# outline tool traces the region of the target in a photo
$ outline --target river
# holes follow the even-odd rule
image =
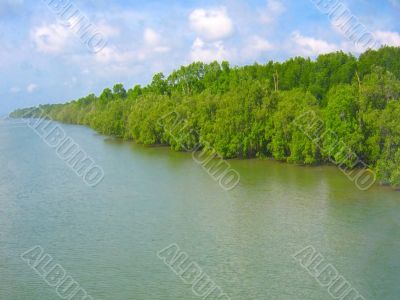
[[[192,291],[193,285],[183,280],[156,254],[170,245],[174,245],[202,270],[230,299],[324,300],[332,299],[327,286],[322,286],[317,278],[307,271],[293,255],[305,248],[314,249],[324,262],[334,267],[363,298],[373,300],[398,300],[400,293],[400,194],[384,187],[376,186],[367,191],[361,191],[334,166],[303,167],[266,160],[230,160],[229,165],[240,174],[240,183],[234,190],[226,191],[200,166],[193,161],[191,154],[174,152],[162,147],[146,147],[102,136],[85,127],[68,125],[59,125],[104,171],[105,177],[96,187],[90,187],[29,127],[20,121],[2,120],[0,124],[0,279],[0,299],[58,299],[56,288],[49,285],[21,255],[30,249],[39,247],[57,263],[94,299],[130,299],[151,300],[202,299]]]

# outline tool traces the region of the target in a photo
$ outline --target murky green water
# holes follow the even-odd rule
[[[160,148],[148,148],[103,137],[84,127],[62,125],[68,134],[104,169],[106,176],[96,188],[89,188],[29,127],[10,121],[0,121],[0,299],[58,299],[55,288],[48,286],[19,255],[38,244],[58,263],[95,299],[201,299],[156,256],[158,251],[173,243],[188,254],[231,299],[305,299],[310,300],[333,299],[301,265],[293,259],[292,255],[310,244],[349,281],[366,299],[397,300],[400,294],[400,194],[379,186],[367,192],[361,192],[335,167],[306,168],[266,161],[230,161],[231,166],[241,174],[241,182],[235,190],[226,193],[200,166],[193,162],[190,154],[178,153]]]

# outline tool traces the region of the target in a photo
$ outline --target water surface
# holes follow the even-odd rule
[[[308,168],[268,161],[250,160],[228,161],[241,174],[241,182],[234,191],[226,192],[199,166],[192,160],[190,154],[172,152],[164,148],[150,148],[101,136],[86,127],[61,125],[65,130],[104,170],[106,175],[103,181],[95,188],[88,187],[30,128],[17,121],[0,121],[0,286],[0,299],[58,299],[55,289],[47,285],[19,256],[34,245],[39,245],[67,270],[70,275],[96,299],[137,299],[144,300],[167,299],[200,299],[155,255],[159,250],[173,243],[177,244],[233,299],[307,299],[311,300],[332,299],[325,288],[321,287],[291,256],[309,244],[314,247],[368,300],[398,300],[400,293],[400,194],[383,187],[374,187],[367,192],[361,192],[335,167]]]

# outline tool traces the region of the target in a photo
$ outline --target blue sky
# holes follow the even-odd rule
[[[364,50],[332,21],[332,15],[324,14],[315,3],[324,2],[334,2],[340,0],[244,0],[204,1],[182,0],[165,1],[47,0],[38,1],[18,0],[0,0],[0,116],[16,108],[46,103],[57,103],[69,101],[93,92],[97,94],[106,87],[111,87],[119,81],[128,88],[138,84],[146,84],[156,72],[168,73],[179,66],[196,61],[228,60],[234,65],[250,64],[255,62],[264,63],[270,60],[283,60],[293,56],[315,57],[319,54],[339,50],[358,54]],[[338,2],[354,16],[353,22],[359,23],[373,36],[378,46],[384,44],[400,46],[400,0],[347,0]],[[54,6],[59,2],[64,5],[71,4],[74,9],[78,9],[78,16],[84,16],[104,41],[94,54],[72,28],[73,18],[62,19]]]

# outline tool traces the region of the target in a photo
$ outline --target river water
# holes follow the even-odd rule
[[[167,266],[156,254],[173,243],[193,262],[231,299],[245,299],[314,300],[333,299],[328,290],[294,258],[294,254],[309,246],[320,256],[324,263],[332,265],[348,282],[350,286],[366,299],[383,300],[398,300],[400,295],[400,194],[387,188],[376,186],[365,192],[359,191],[353,183],[335,167],[302,167],[270,161],[252,160],[233,160],[228,162],[241,176],[239,186],[227,192],[200,166],[194,162],[190,154],[173,152],[165,148],[151,148],[102,136],[85,127],[66,125],[59,125],[104,171],[105,177],[96,187],[90,187],[30,128],[20,121],[4,121],[0,122],[0,279],[0,299],[59,299],[56,288],[49,285],[20,255],[36,246],[52,257],[93,299],[135,299],[146,300],[169,299],[202,299],[192,291],[193,284],[186,283]]]

